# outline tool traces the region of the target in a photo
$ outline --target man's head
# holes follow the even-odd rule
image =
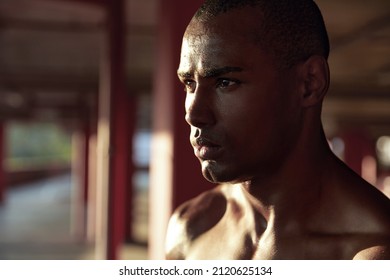
[[[257,8],[257,22],[253,30],[253,40],[264,50],[274,55],[281,65],[289,67],[293,65],[297,62],[306,59],[312,55],[320,55],[327,59],[329,54],[329,42],[327,33],[321,13],[314,1],[310,0],[206,0],[196,13],[194,19],[200,21],[207,22],[224,13],[237,9],[246,7]],[[236,19],[236,24],[240,24],[239,19]]]
[[[326,59],[328,52],[327,38],[320,13],[312,6],[318,17],[315,25],[308,19],[302,19],[292,11],[308,11],[309,0],[251,1],[206,1],[193,18],[184,35],[178,75],[185,87],[186,94],[186,120],[191,127],[191,142],[194,147],[195,154],[201,162],[203,175],[211,182],[239,182],[261,176],[268,176],[277,172],[302,139],[303,135],[308,135],[320,126],[321,101],[327,90],[329,77]],[[306,5],[299,4],[300,10],[291,4],[300,2]],[[313,26],[301,26],[293,20]]]

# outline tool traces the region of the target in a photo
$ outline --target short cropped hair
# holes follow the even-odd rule
[[[300,61],[303,61],[313,55],[319,55],[328,58],[330,49],[328,36],[322,15],[316,3],[312,0],[206,0],[196,13],[194,18],[203,21],[207,21],[229,11],[246,7],[259,7],[259,22],[258,26],[256,26],[254,35],[255,41],[265,51],[273,54],[281,66],[287,67],[291,67]]]

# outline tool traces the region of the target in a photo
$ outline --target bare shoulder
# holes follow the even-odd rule
[[[356,184],[354,189],[351,191],[350,196],[353,199],[355,212],[359,215],[362,222],[364,221],[365,229],[370,233],[381,235],[385,235],[390,238],[390,199],[377,189],[373,186],[364,181],[360,185]],[[356,219],[359,217],[355,217]]]
[[[359,260],[390,260],[390,199],[385,196],[374,187],[371,187],[370,191],[367,192],[367,197],[362,200],[361,208],[365,209],[360,220],[365,227],[362,236],[367,235],[371,238],[361,238],[364,240],[368,240],[368,243],[362,242],[362,247],[355,255],[352,259]]]
[[[390,199],[375,187],[364,180],[343,163],[339,162],[335,168],[331,169],[329,176],[331,179],[328,185],[330,190],[328,199],[334,201],[330,207],[334,210],[344,214],[336,216],[349,228],[355,229],[364,233],[377,234],[390,234]]]
[[[203,233],[207,231],[218,223],[224,215],[227,207],[227,200],[224,194],[221,190],[222,186],[219,186],[211,190],[203,193],[179,206],[174,212],[170,219],[167,232],[166,247],[166,255],[167,259],[184,259],[188,248],[193,240]]]
[[[355,255],[353,259],[356,260],[390,260],[390,241],[388,241],[388,244],[383,245],[379,245],[366,248],[360,251]]]
[[[343,211],[348,221],[344,221],[346,226],[349,228],[345,231],[349,232],[350,228],[356,239],[356,249],[353,255],[353,259],[367,260],[382,259],[390,259],[390,199],[375,187],[357,176],[355,178],[349,177],[349,184],[346,188],[347,192],[343,193],[344,197],[343,202]]]

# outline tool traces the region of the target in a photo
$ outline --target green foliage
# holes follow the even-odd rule
[[[13,168],[22,167],[26,165],[46,165],[62,163],[69,163],[71,159],[71,137],[70,133],[64,130],[60,125],[53,123],[31,123],[11,122],[7,124],[6,137],[6,143],[7,160],[6,160],[8,167]]]

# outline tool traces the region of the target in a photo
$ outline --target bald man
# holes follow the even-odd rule
[[[200,162],[203,176],[209,181],[220,185],[181,205],[172,215],[167,232],[166,255],[168,259],[390,259],[390,200],[353,172],[330,151],[321,123],[321,107],[329,85],[329,71],[328,67],[329,41],[321,13],[312,0],[224,0],[210,0],[202,5],[187,27],[183,40],[178,76],[186,91],[185,118],[191,128],[190,141]]]

